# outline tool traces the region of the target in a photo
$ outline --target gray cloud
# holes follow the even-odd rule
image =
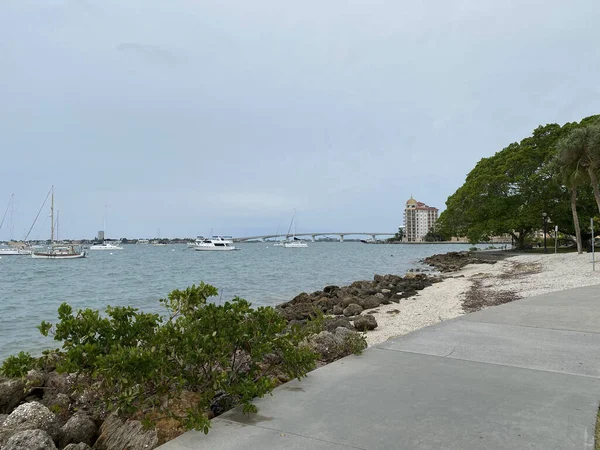
[[[600,55],[597,51],[600,13],[596,0],[548,1],[439,0],[421,3],[385,0],[284,3],[273,0],[216,2],[204,0],[54,1],[10,0],[0,4],[0,145],[4,167],[23,167],[0,176],[0,205],[14,192],[18,208],[15,229],[28,228],[50,184],[55,184],[64,234],[90,237],[102,224],[103,204],[111,204],[108,234],[153,236],[160,226],[162,235],[193,235],[213,228],[215,232],[237,234],[272,231],[288,223],[294,208],[298,209],[298,229],[395,228],[401,223],[403,203],[410,195],[439,208],[478,160],[529,134],[540,123],[573,121],[598,112]],[[37,237],[45,237],[47,229],[36,226]]]

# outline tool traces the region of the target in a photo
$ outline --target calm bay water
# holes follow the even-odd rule
[[[182,244],[159,247],[148,245],[125,245],[123,250],[110,253],[105,251],[91,252],[85,260],[35,260],[26,256],[5,256],[0,259],[0,362],[9,355],[22,350],[38,353],[44,348],[56,348],[58,343],[41,336],[35,327],[43,320],[55,323],[58,305],[68,301],[75,309],[88,307],[103,310],[106,306],[129,305],[148,311],[163,313],[158,301],[172,290],[203,281],[219,288],[222,299],[228,300],[237,295],[250,301],[255,305],[272,305],[289,300],[302,291],[311,292],[330,284],[345,285],[357,280],[372,279],[374,274],[404,274],[408,269],[418,266],[420,259],[433,254],[467,249],[469,244],[368,245],[350,242],[339,243],[311,243],[309,248],[288,249],[275,247],[267,243],[235,244],[243,250],[232,252],[196,252]]]

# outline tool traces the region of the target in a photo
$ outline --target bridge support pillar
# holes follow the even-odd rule
[[[315,242],[316,238],[315,240],[315,235],[311,235],[311,238],[312,242]]]
[[[375,240],[376,242],[376,235],[371,235],[371,236],[374,242]]]
[[[340,234],[340,242],[343,243],[344,241],[344,235]]]

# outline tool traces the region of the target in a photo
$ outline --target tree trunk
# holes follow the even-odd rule
[[[592,165],[589,166],[588,172],[592,186],[594,195],[597,205],[599,211],[600,213],[600,190],[598,186],[598,181]]]
[[[523,250],[525,246],[525,240],[526,234],[521,231],[519,231],[519,234],[517,238],[517,249],[519,250]]]
[[[576,236],[576,241],[578,254],[582,254],[582,245],[580,225],[578,219],[578,215],[576,206],[577,194],[577,188],[571,188],[571,207]]]

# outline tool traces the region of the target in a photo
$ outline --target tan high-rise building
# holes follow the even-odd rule
[[[412,197],[406,202],[406,206],[404,214],[404,230],[405,240],[409,242],[421,242],[426,234],[430,231],[433,231],[435,223],[438,217],[438,209],[427,205],[412,198]]]

